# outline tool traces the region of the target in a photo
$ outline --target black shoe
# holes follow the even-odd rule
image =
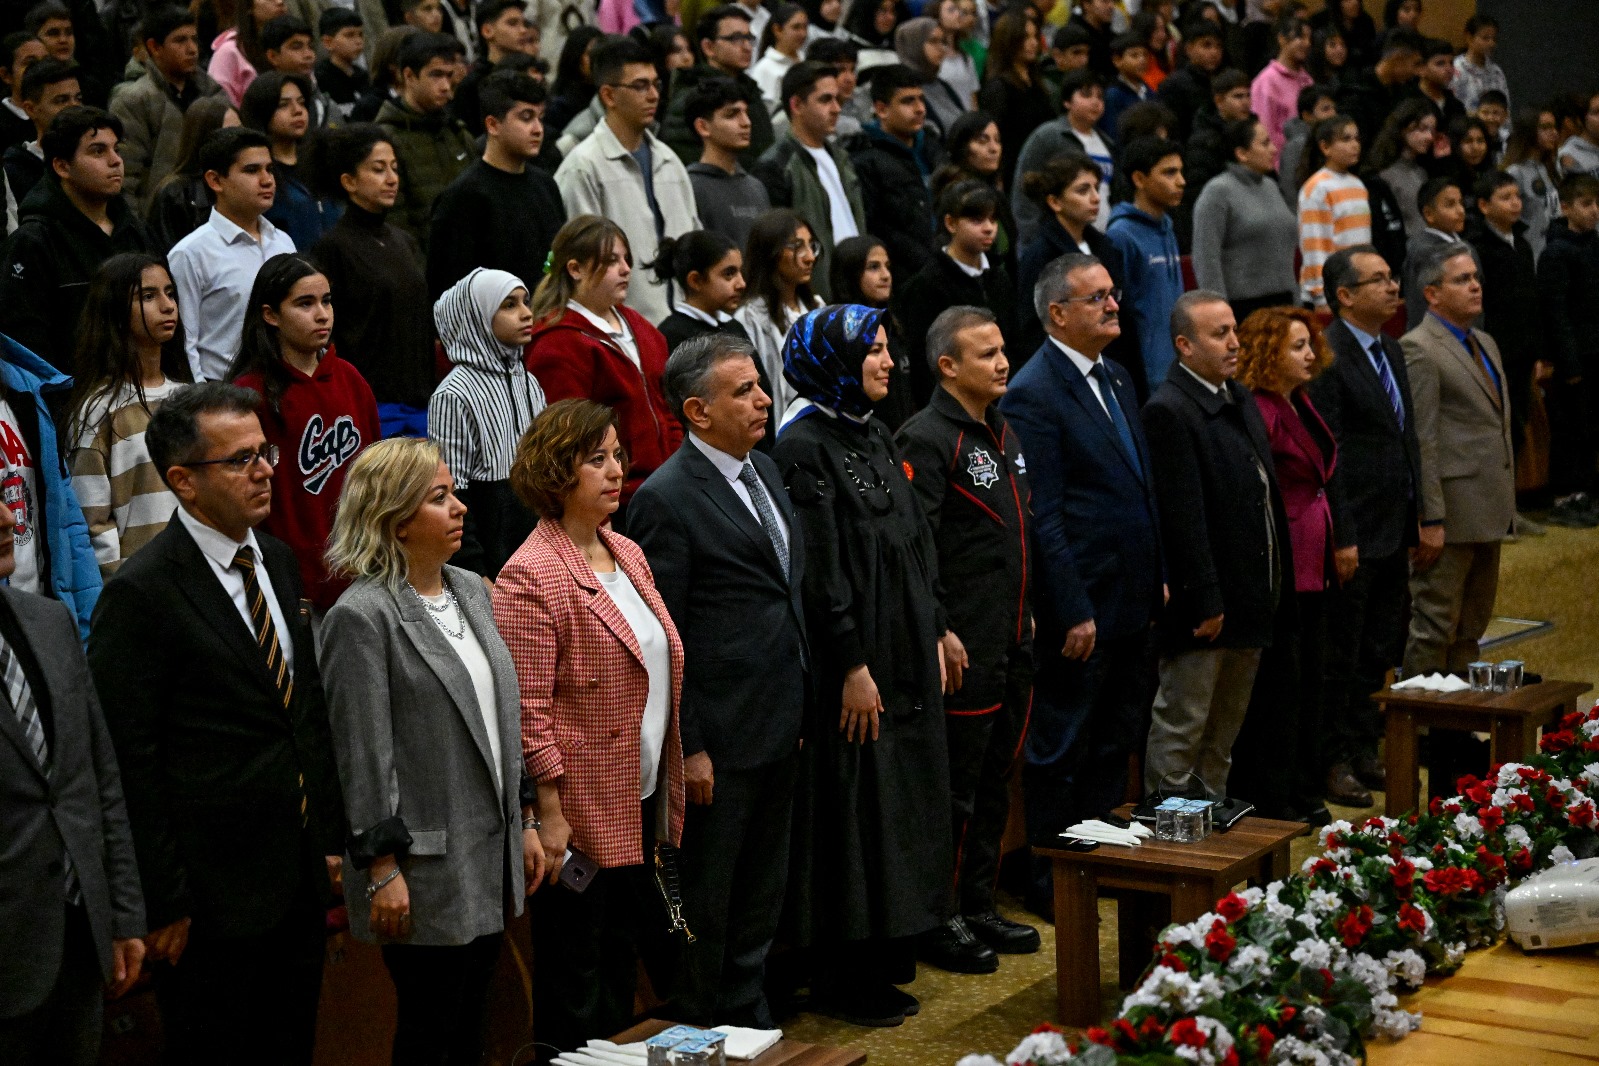
[[[1030,954],[1038,951],[1041,943],[1039,932],[1033,927],[1004,918],[992,909],[963,916],[964,922],[970,931],[997,953],[1004,954]]]
[[[852,1025],[879,1028],[893,1027],[903,1024],[906,1015],[903,1006],[904,994],[887,984],[878,987],[865,989],[840,990],[818,997],[813,1003],[814,1010]]]
[[[1326,786],[1326,795],[1329,800],[1339,805],[1358,808],[1368,808],[1374,805],[1374,798],[1357,779],[1347,763],[1339,763],[1328,771]]]
[[[1585,493],[1576,493],[1557,502],[1550,511],[1546,520],[1548,524],[1570,528],[1592,528],[1599,523],[1599,515],[1596,515],[1593,503]]]
[[[995,972],[999,966],[998,954],[975,936],[960,917],[955,917],[918,938],[917,955],[923,961],[951,972],[973,974],[986,974]]]
[[[1368,789],[1381,791],[1386,789],[1386,767],[1375,755],[1362,755],[1356,757],[1352,764],[1352,772],[1359,783]]]
[[[894,986],[890,986],[888,990],[893,999],[897,1001],[901,1008],[904,1016],[909,1017],[917,1015],[920,1009],[920,1002],[916,997]]]

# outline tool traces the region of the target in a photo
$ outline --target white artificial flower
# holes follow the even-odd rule
[[[1421,1013],[1409,1012],[1395,1008],[1396,999],[1393,1004],[1374,1005],[1372,1025],[1373,1035],[1393,1040],[1403,1039],[1422,1025]]]
[[[1310,969],[1328,968],[1331,964],[1331,943],[1318,939],[1306,939],[1298,944],[1289,955],[1290,959]]]
[[[1341,905],[1341,900],[1337,893],[1324,889],[1317,888],[1312,890],[1307,899],[1306,906],[1307,913],[1313,916],[1318,912],[1326,914],[1337,910]]]
[[[1192,1013],[1209,1003],[1221,1000],[1227,991],[1216,974],[1204,974],[1196,978],[1190,974],[1177,971],[1163,965],[1155,967],[1140,985],[1124,999],[1121,1011],[1124,1015],[1136,1007],[1156,1007],[1175,1006],[1181,1013]]]
[[[1512,850],[1531,846],[1531,836],[1522,825],[1512,824],[1505,827],[1504,834],[1507,843]]]
[[[1474,816],[1462,813],[1455,816],[1454,823],[1454,828],[1457,835],[1469,840],[1480,839],[1483,831],[1481,822]]]
[[[1410,949],[1399,951],[1389,951],[1383,960],[1384,965],[1400,985],[1408,989],[1419,988],[1424,981],[1426,973],[1426,962],[1420,954]]]
[[[1259,907],[1265,896],[1264,890],[1258,887],[1251,886],[1237,893],[1251,909]],[[1599,768],[1599,762],[1594,765]]]
[[[1370,956],[1358,953],[1351,953],[1342,969],[1361,982],[1375,998],[1387,994],[1393,979],[1384,963]]]
[[[1353,851],[1347,847],[1338,847],[1325,852],[1324,857],[1340,865],[1345,865],[1352,861],[1354,857]]]
[[[1576,857],[1566,845],[1558,845],[1550,851],[1549,859],[1552,864],[1558,864],[1572,862],[1576,861]]]
[[[1599,761],[1587,765],[1579,776],[1591,786],[1599,786]],[[1599,720],[1589,724],[1599,727]]]
[[[1318,844],[1324,850],[1327,846],[1328,840],[1335,834],[1349,833],[1353,828],[1352,824],[1346,820],[1337,820],[1322,828],[1318,836]]]
[[[1517,796],[1526,794],[1526,790],[1522,788],[1502,788],[1495,789],[1491,797],[1491,803],[1507,811],[1513,807]]]
[[[990,1055],[969,1054],[958,1060],[955,1066],[1003,1066],[1000,1062]]]
[[[1415,868],[1418,873],[1424,873],[1433,869],[1433,864],[1430,858],[1422,855],[1408,855],[1406,856]]]
[[[1246,944],[1239,947],[1227,964],[1227,971],[1243,982],[1247,982],[1263,978],[1269,970],[1270,962],[1270,954],[1266,949],[1254,944]]]
[[[1007,1066],[1016,1066],[1030,1062],[1050,1065],[1070,1062],[1071,1054],[1062,1033],[1051,1031],[1031,1033],[1017,1045],[1006,1059]]]
[[[1499,786],[1504,787],[1517,784],[1521,781],[1519,771],[1524,768],[1524,764],[1511,762],[1501,765],[1496,781]]]

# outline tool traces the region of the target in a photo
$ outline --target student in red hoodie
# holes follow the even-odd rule
[[[538,380],[549,402],[580,397],[610,406],[616,412],[629,465],[620,507],[612,518],[612,527],[625,532],[625,510],[634,490],[677,449],[683,438],[682,427],[666,405],[661,380],[668,354],[667,344],[659,330],[631,308],[623,306],[633,266],[626,236],[612,220],[586,214],[572,219],[557,233],[552,246],[551,266],[533,296],[535,330],[527,351],[527,368]]]
[[[330,577],[323,556],[345,477],[356,455],[381,438],[376,402],[371,389],[355,367],[338,356],[329,341],[334,313],[328,279],[309,262],[295,253],[269,257],[255,278],[238,353],[228,376],[237,384],[260,393],[265,400],[258,412],[268,444],[277,447],[271,513],[261,527],[291,546],[298,558],[304,588],[318,618],[330,608],[348,583]]]

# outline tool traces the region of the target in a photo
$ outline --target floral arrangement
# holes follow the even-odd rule
[[[1306,861],[1301,872],[1266,886],[1229,894],[1198,920],[1164,929],[1151,962],[1109,1026],[1086,1029],[1083,1042],[1072,1042],[1055,1026],[1043,1025],[1006,1056],[1003,1066],[1110,1066],[1114,1064],[1229,1066],[1284,1063],[1347,1066],[1362,1062],[1368,1039],[1401,1039],[1420,1025],[1420,1015],[1402,1010],[1396,993],[1418,989],[1427,975],[1453,973],[1468,949],[1492,944],[1504,927],[1503,899],[1511,880],[1562,862],[1599,853],[1599,710],[1567,715],[1528,762],[1495,766],[1486,779],[1462,777],[1455,796],[1432,798],[1427,810],[1398,819],[1375,817],[1358,824],[1338,821],[1320,831],[1321,854]],[[956,1066],[1002,1066],[991,1056],[969,1055]]]

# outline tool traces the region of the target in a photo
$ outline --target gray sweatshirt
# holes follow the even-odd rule
[[[745,245],[754,220],[771,208],[768,192],[763,184],[740,166],[731,174],[712,163],[696,162],[687,168],[694,192],[698,212],[703,228],[729,237],[741,250]]]
[[[1297,286],[1293,263],[1299,232],[1295,213],[1285,205],[1276,182],[1237,163],[1230,163],[1224,172],[1206,184],[1196,203],[1193,227],[1192,261],[1198,286],[1237,300],[1282,293],[1290,304]]]

